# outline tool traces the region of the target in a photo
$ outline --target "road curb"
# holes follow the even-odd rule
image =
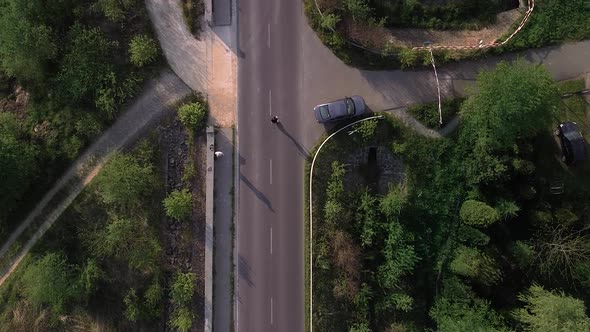
[[[213,230],[214,204],[214,163],[215,131],[213,126],[208,126],[206,131],[207,137],[207,144],[208,148],[206,160],[207,167],[206,180],[206,217],[205,246],[205,288],[204,325],[204,332],[212,332],[213,312],[213,301],[212,297],[213,289]]]

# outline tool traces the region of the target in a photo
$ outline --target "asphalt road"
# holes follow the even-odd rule
[[[240,0],[239,5],[239,81],[238,144],[239,152],[238,213],[236,234],[237,252],[236,331],[302,331],[304,326],[303,211],[303,181],[304,151],[298,144],[302,133],[300,105],[301,95],[301,17],[293,13],[301,13],[302,5],[299,0]],[[281,124],[277,126],[269,121],[273,115],[279,116]]]

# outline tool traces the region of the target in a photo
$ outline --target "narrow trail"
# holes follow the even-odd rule
[[[108,130],[80,156],[45,195],[42,199],[27,217],[12,234],[0,250],[0,259],[4,259],[9,250],[28,227],[34,223],[41,225],[12,260],[9,266],[3,267],[0,282],[0,287],[16,268],[30,250],[65,210],[98,173],[100,169],[113,153],[130,143],[168,113],[172,111],[172,106],[186,96],[191,93],[190,88],[181,81],[179,77],[165,69],[160,76],[147,83],[142,93]]]

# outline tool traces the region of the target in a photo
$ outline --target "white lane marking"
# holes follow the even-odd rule
[[[270,324],[273,325],[273,299],[271,296],[270,301]]]
[[[273,231],[271,226],[270,231],[270,253],[272,256],[273,252]]]
[[[272,173],[273,169],[272,164],[272,159],[270,159],[270,183],[272,186],[272,180],[273,178]]]
[[[269,115],[272,115],[272,92],[270,89],[268,94],[269,104]]]
[[[267,46],[270,50],[271,47],[271,26],[269,22],[268,25],[268,31]]]

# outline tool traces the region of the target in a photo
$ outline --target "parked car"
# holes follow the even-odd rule
[[[572,164],[578,161],[587,160],[587,150],[585,141],[576,122],[564,122],[559,124],[554,133],[559,137],[564,160],[567,165]]]
[[[351,97],[346,97],[342,99],[318,105],[314,109],[315,117],[319,123],[329,123],[356,116],[366,112],[366,105],[364,99],[359,96],[353,96]]]

